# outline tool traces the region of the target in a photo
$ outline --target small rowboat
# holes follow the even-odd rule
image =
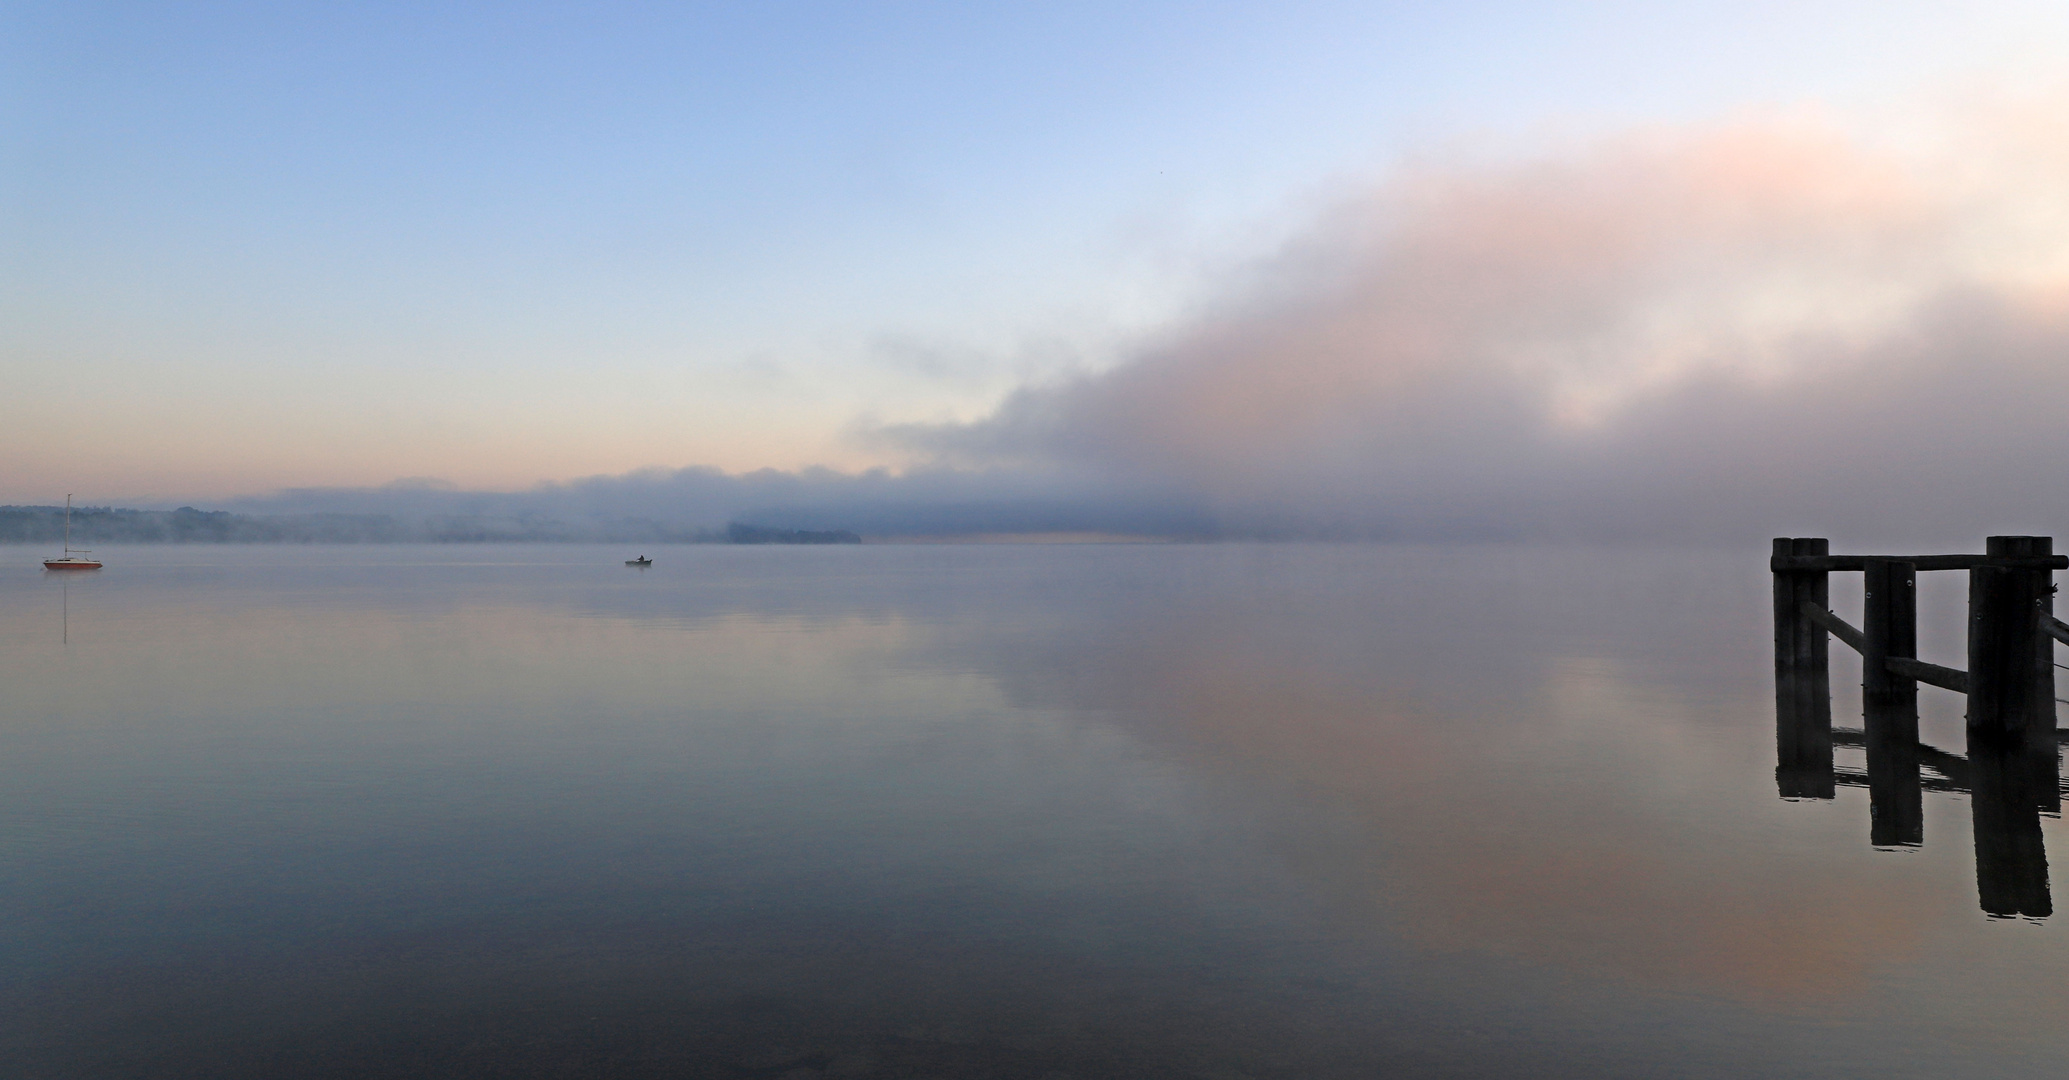
[[[646,567],[652,565],[652,560],[642,555],[638,558],[634,560],[627,560],[624,565],[639,567]]]

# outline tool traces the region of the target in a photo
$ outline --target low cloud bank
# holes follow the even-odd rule
[[[1170,491],[1203,507],[1227,533],[1405,537],[1703,538],[1738,541],[1786,533],[1960,538],[1992,531],[2061,531],[2058,488],[2069,471],[2069,203],[2069,109],[1993,110],[1929,146],[1882,150],[1806,121],[1636,136],[1568,158],[1499,168],[1414,170],[1335,209],[1211,311],[1110,371],[1015,392],[992,416],[970,424],[894,428],[882,434],[944,462],[1069,468]]]
[[[974,423],[880,427],[867,434],[924,464],[906,473],[650,471],[495,494],[405,485],[365,491],[292,491],[234,504],[245,512],[389,514],[403,520],[462,519],[599,537],[638,528],[717,527],[728,521],[881,535],[1077,532],[1193,537],[1693,539],[1739,541],[1792,533],[1887,542],[1969,543],[1986,532],[2064,532],[2056,489],[2069,471],[2069,164],[2069,108],[2052,103],[1974,109],[1878,142],[1814,120],[1778,118],[1690,131],[1642,132],[1564,156],[1504,165],[1416,165],[1337,205],[1183,322],[1104,371],[1022,388]]]

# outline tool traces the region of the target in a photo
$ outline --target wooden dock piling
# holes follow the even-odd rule
[[[2013,748],[2026,742],[2028,734],[2045,732],[2050,741],[2055,730],[2052,649],[2039,617],[2052,611],[2049,571],[1984,564],[1970,570],[1969,681],[1967,721],[1970,741]],[[2051,537],[1995,536],[1988,538],[1986,555],[2001,557],[2030,557],[2051,555]]]
[[[1829,572],[1823,569],[1778,569],[1773,573],[1777,717],[1777,786],[1783,798],[1834,798],[1829,683],[1829,644],[1826,630],[1803,611],[1806,602],[1822,609],[1829,605]],[[1828,556],[1829,541],[1821,538],[1776,538],[1772,544],[1775,558]]]
[[[1916,678],[1887,664],[1891,658],[1916,658],[1916,565],[1908,561],[1876,558],[1865,562],[1862,641],[1864,731],[1870,791],[1871,843],[1878,847],[1922,845],[1923,841],[1923,791],[1921,787]]]

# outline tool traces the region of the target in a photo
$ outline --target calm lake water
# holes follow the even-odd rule
[[[1968,794],[1927,791],[1922,846],[1873,848],[1866,790],[1842,785],[1831,800],[1778,797],[1767,552],[1205,544],[1201,546],[664,547],[644,572],[621,565],[637,551],[591,547],[125,548],[93,576],[44,575],[40,550],[0,550],[0,1075],[22,1078],[709,1077],[741,1078],[2050,1076],[2069,1065],[2069,916],[2001,919],[1981,910]],[[1921,575],[1922,654],[1960,667],[1962,574]],[[1961,752],[1960,699],[1924,689],[1924,741]],[[1834,647],[1835,718],[1858,727],[1857,663]],[[2041,818],[2047,850],[2069,851],[2059,818]]]

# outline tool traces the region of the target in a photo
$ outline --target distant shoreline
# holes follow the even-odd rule
[[[447,515],[410,520],[388,515],[318,514],[246,515],[184,507],[169,511],[74,506],[70,520],[71,544],[85,548],[97,544],[352,544],[582,543],[835,545],[863,543],[862,535],[847,529],[801,529],[737,521],[715,528],[631,518],[572,522],[535,516]],[[64,506],[0,506],[0,545],[56,544],[67,536]]]

